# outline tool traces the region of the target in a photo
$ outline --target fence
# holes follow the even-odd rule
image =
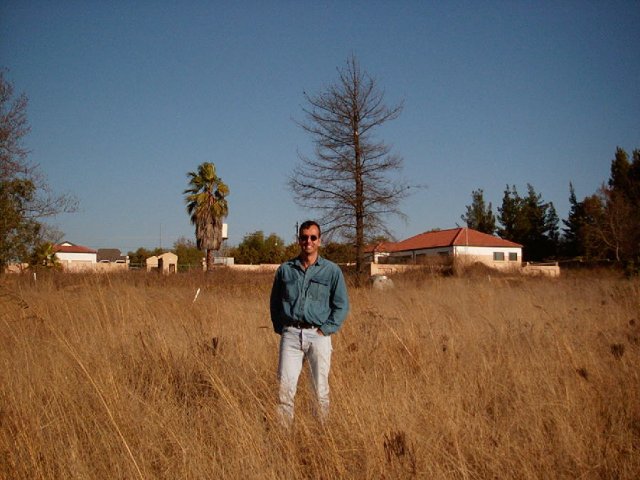
[[[521,272],[526,275],[533,275],[553,277],[560,277],[560,268],[557,262],[541,263],[525,262],[522,267]]]

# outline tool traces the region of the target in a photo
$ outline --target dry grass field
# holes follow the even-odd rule
[[[290,432],[280,427],[275,416],[277,341],[267,313],[271,274],[235,274],[222,269],[214,273],[163,277],[141,273],[86,276],[76,275],[4,276],[0,280],[0,477],[6,479],[200,479],[363,478],[506,479],[574,478],[639,479],[640,473],[640,283],[605,274],[568,274],[557,280],[496,277],[408,277],[397,279],[395,290],[350,289],[352,309],[343,329],[334,339],[331,419],[324,427],[312,417],[307,374],[301,378],[295,427]]]

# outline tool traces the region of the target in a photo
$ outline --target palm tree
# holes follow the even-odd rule
[[[213,268],[213,251],[220,248],[222,241],[222,230],[223,220],[228,214],[228,205],[225,197],[229,194],[229,188],[216,174],[214,163],[205,162],[198,166],[197,172],[189,172],[187,175],[189,179],[189,188],[182,192],[186,195],[187,211],[195,228],[195,232],[198,250],[206,250],[206,260],[207,272]]]
[[[55,253],[53,244],[49,242],[43,242],[36,246],[33,252],[30,260],[30,264],[35,267],[42,267],[58,269],[61,269],[61,264]]]

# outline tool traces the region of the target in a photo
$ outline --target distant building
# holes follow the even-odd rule
[[[97,249],[97,263],[120,263],[129,264],[129,257],[126,255],[122,255],[120,249],[110,248]]]
[[[157,270],[161,273],[165,274],[170,273],[177,273],[178,256],[171,252],[167,252],[157,256],[152,256],[146,259],[146,267],[147,271]]]
[[[468,228],[451,229],[426,232],[398,242],[387,242],[368,247],[366,250],[373,264],[381,263],[392,264],[419,264],[430,263],[436,260],[449,261],[453,264],[459,264],[470,265],[476,263],[481,263],[496,269],[511,269],[520,268],[522,259],[522,245]]]
[[[94,270],[97,262],[97,251],[85,246],[74,244],[70,242],[62,242],[64,243],[54,245],[53,250],[54,254],[64,271],[73,272],[85,271],[90,270]]]
[[[29,264],[27,263],[21,263],[13,262],[8,264],[7,264],[4,269],[4,273],[23,273],[29,269]]]

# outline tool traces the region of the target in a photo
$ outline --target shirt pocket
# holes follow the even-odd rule
[[[308,291],[308,296],[312,301],[321,302],[327,302],[329,297],[330,288],[329,286],[329,282],[321,279],[314,279],[310,281]]]
[[[298,282],[294,280],[286,281],[285,279],[284,286],[284,300],[288,302],[294,301],[298,296]]]

